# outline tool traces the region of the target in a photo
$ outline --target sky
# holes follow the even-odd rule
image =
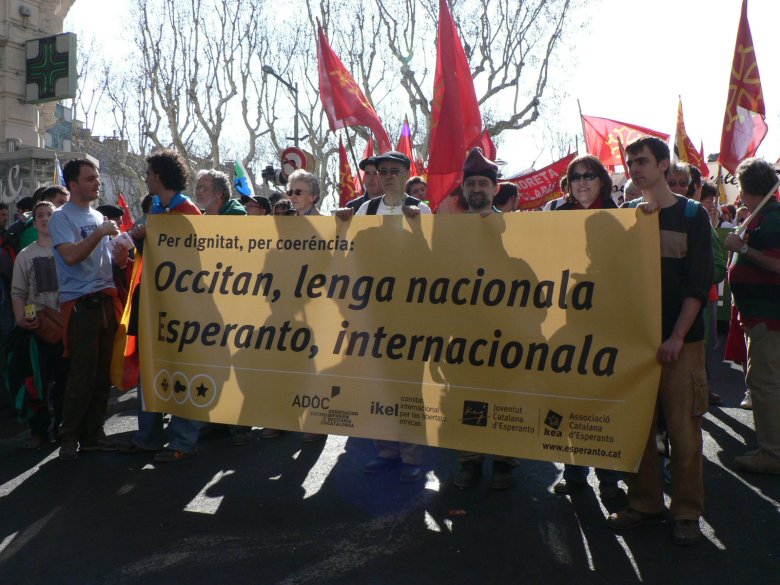
[[[718,151],[741,4],[741,0],[600,0],[587,3],[583,19],[584,29],[567,40],[562,52],[568,64],[565,72],[551,70],[549,83],[567,92],[558,110],[545,116],[561,132],[579,136],[579,144],[582,151],[582,132],[577,106],[579,99],[583,114],[610,118],[673,134],[676,122],[678,95],[682,98],[687,132],[696,146],[702,141],[707,154]],[[764,94],[769,132],[758,153],[773,162],[780,157],[780,70],[775,61],[780,52],[780,37],[775,30],[780,14],[780,3],[776,0],[749,0],[748,13]],[[105,46],[107,52],[121,55],[124,46],[132,46],[131,40],[122,38],[129,0],[77,0],[66,18],[66,31],[76,27]],[[499,146],[499,157],[507,161],[505,176],[533,165],[538,168],[553,162],[552,153],[545,147],[542,127],[538,125],[533,131],[508,133]],[[95,128],[96,134],[112,134],[109,128]]]

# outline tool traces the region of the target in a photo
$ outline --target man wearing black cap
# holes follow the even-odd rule
[[[241,204],[244,205],[247,215],[254,216],[260,216],[271,215],[271,205],[268,198],[261,196],[256,196],[252,197],[241,195],[240,200]]]
[[[431,210],[426,204],[415,198],[406,195],[405,186],[410,174],[410,159],[402,153],[395,151],[391,151],[375,157],[380,183],[385,195],[363,203],[357,211],[355,215],[398,215],[402,213],[408,217],[415,217],[420,214],[430,214]]]
[[[364,173],[363,184],[365,191],[363,195],[354,199],[346,204],[346,207],[351,209],[355,212],[359,209],[362,204],[383,194],[383,190],[380,183],[376,161],[376,157],[369,157],[359,162],[359,167]]]
[[[477,147],[471,150],[464,164],[464,175],[462,190],[469,207],[466,213],[479,214],[484,217],[501,212],[493,206],[493,200],[498,192],[498,166],[492,161],[485,158],[481,149]],[[454,484],[462,490],[476,486],[481,480],[484,455],[476,452],[461,452],[459,458],[460,468],[454,479]],[[490,488],[497,490],[507,489],[513,486],[512,468],[517,465],[516,458],[494,455]]]

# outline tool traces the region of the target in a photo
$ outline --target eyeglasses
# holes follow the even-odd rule
[[[287,192],[287,196],[291,196],[295,195],[296,196],[300,196],[307,193],[308,192],[301,189],[294,189],[292,190],[288,190]]]
[[[381,176],[385,176],[389,175],[394,176],[394,177],[399,175],[404,172],[402,169],[392,168],[394,169],[380,169],[377,173]]]
[[[684,180],[674,181],[676,180],[667,180],[667,185],[670,187],[677,187],[686,188],[689,186],[689,182]]]
[[[583,174],[577,173],[572,173],[570,176],[570,183],[576,182],[582,180],[591,181],[599,177],[595,173],[587,172]]]

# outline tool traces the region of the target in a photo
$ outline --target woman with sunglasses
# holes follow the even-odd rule
[[[612,198],[612,181],[608,172],[599,159],[591,155],[584,155],[574,159],[568,166],[566,176],[569,188],[566,202],[555,208],[555,211],[585,209],[616,209],[617,207]],[[570,495],[587,485],[588,467],[565,464],[563,476],[553,489],[554,493],[561,495]],[[623,494],[617,483],[621,476],[617,471],[596,468],[596,473],[599,480],[599,493],[605,501],[613,500]]]
[[[320,187],[318,178],[314,175],[304,170],[300,169],[293,172],[289,178],[287,196],[290,200],[298,216],[321,215],[316,206],[320,196]]]
[[[599,159],[591,155],[584,155],[572,160],[567,169],[567,177],[569,188],[568,201],[554,210],[595,209],[613,209],[618,208],[612,198],[612,181],[608,172]]]

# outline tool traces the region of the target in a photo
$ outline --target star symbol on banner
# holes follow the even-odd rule
[[[209,388],[202,383],[200,385],[196,387],[197,396],[200,397],[205,397],[208,390],[208,389]]]

